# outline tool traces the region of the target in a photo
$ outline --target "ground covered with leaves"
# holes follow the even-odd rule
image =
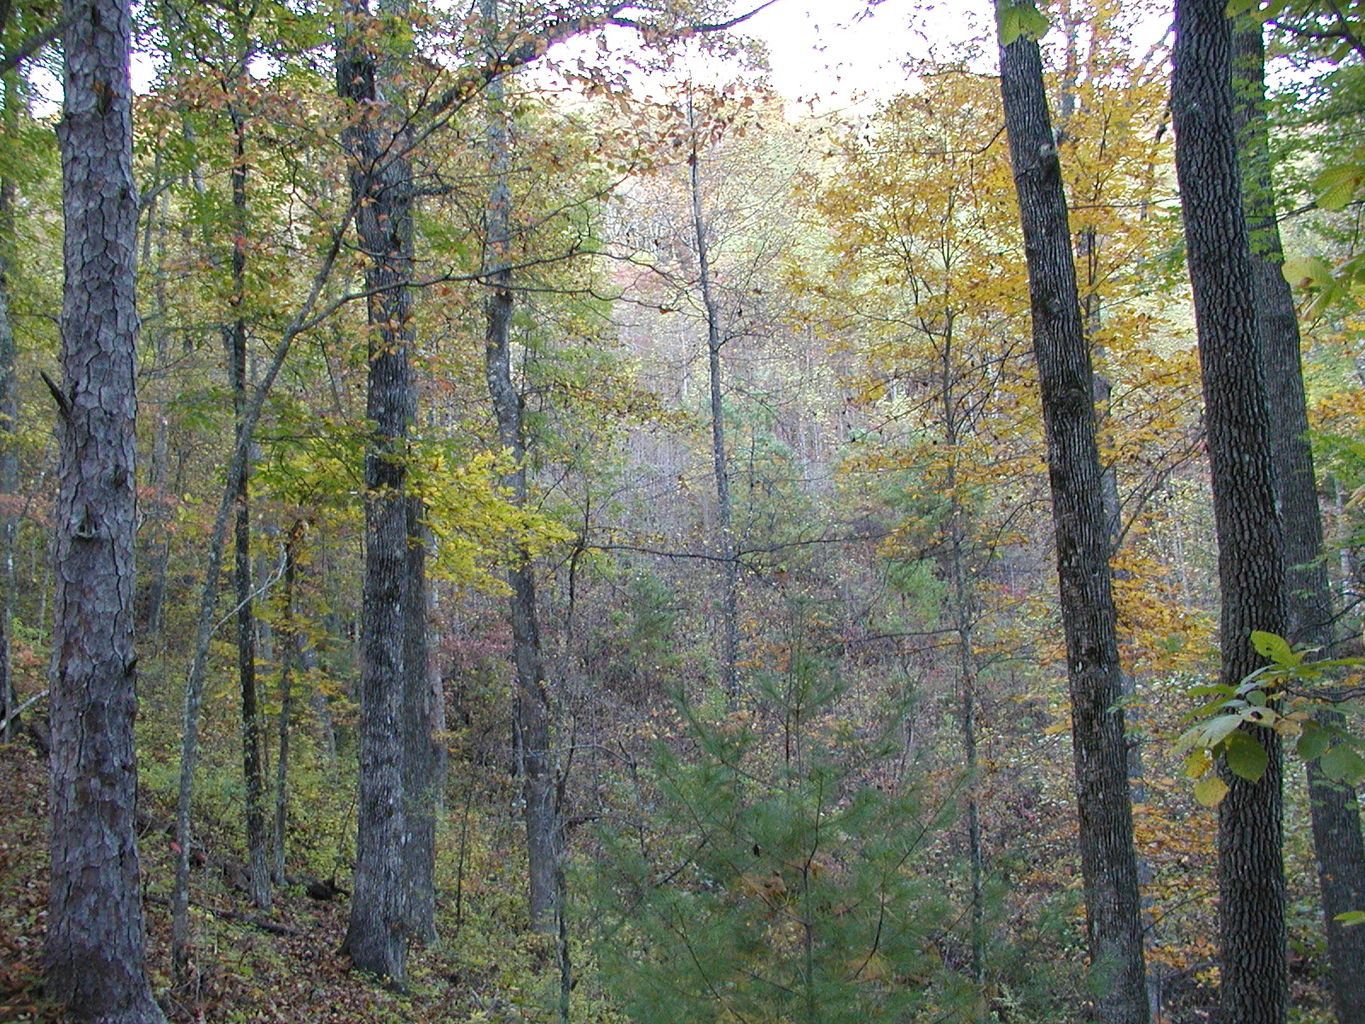
[[[171,809],[152,806],[141,808],[141,850],[152,983],[170,1021],[384,1024],[455,1021],[522,1021],[547,1019],[555,1002],[547,980],[554,976],[553,949],[514,920],[514,900],[500,898],[502,882],[492,858],[467,850],[465,869],[478,868],[479,881],[465,881],[459,920],[443,920],[443,945],[412,953],[409,984],[402,993],[357,976],[339,950],[346,928],[347,899],[317,900],[306,894],[304,877],[278,890],[270,913],[256,912],[237,882],[236,856],[228,839],[204,835],[202,864],[196,869],[192,899],[194,938],[192,986],[176,989],[171,981],[169,893],[175,865],[166,829]],[[0,1005],[0,1021],[56,1024],[62,1016],[43,995],[41,962],[47,898],[47,831],[46,764],[27,741],[0,746]]]

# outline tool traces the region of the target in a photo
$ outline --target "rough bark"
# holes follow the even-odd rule
[[[419,508],[409,492],[409,440],[417,409],[416,381],[410,364],[413,245],[413,181],[406,151],[409,141],[397,118],[401,90],[393,80],[393,68],[373,50],[365,0],[348,0],[342,13],[347,24],[337,68],[338,94],[353,105],[344,135],[359,241],[369,260],[364,277],[369,298],[367,418],[373,426],[365,457],[366,549],[362,607],[358,833],[356,870],[350,918],[344,948],[357,967],[400,982],[404,977],[408,937],[434,938],[434,906],[431,841],[435,830],[422,827],[433,793],[426,762],[413,761],[434,745],[427,708],[424,582],[410,574],[423,572],[424,561],[411,550],[422,545]],[[402,3],[384,7],[384,14],[402,15]]]
[[[409,842],[404,861],[405,883],[408,893],[408,928],[412,939],[429,944],[437,940],[434,880],[437,818],[443,804],[445,776],[444,752],[437,738],[444,731],[443,704],[438,682],[431,672],[428,639],[428,593],[425,569],[427,541],[422,520],[424,511],[420,498],[408,496],[408,537],[404,616],[405,620],[404,785],[408,808]]]
[[[1194,301],[1219,553],[1221,682],[1233,687],[1262,664],[1249,639],[1254,629],[1285,633],[1283,544],[1276,506],[1265,371],[1258,350],[1253,268],[1242,205],[1231,82],[1231,26],[1221,0],[1177,0],[1172,103],[1177,169]],[[1277,734],[1253,726],[1248,734],[1266,748],[1269,766],[1261,779],[1253,783],[1225,774],[1231,789],[1219,806],[1220,997],[1224,1019],[1242,1024],[1282,1024],[1286,1013],[1285,883],[1282,854],[1281,752]]]
[[[717,505],[717,538],[722,570],[721,632],[721,683],[730,709],[737,707],[740,694],[738,667],[738,610],[739,564],[734,533],[725,437],[722,350],[724,343],[721,312],[715,297],[707,227],[703,212],[703,199],[695,112],[689,95],[687,111],[693,146],[689,157],[689,179],[692,223],[698,267],[698,284],[701,292],[707,330],[708,383],[710,407],[713,475]]]
[[[61,319],[63,379],[59,397],[61,464],[55,531],[56,593],[51,681],[51,881],[45,954],[47,993],[78,1019],[123,1024],[164,1021],[148,986],[135,828],[136,772],[134,741],[136,662],[133,646],[135,503],[135,373],[138,324],[135,303],[137,193],[132,174],[132,97],[129,79],[130,15],[125,0],[69,0],[66,6],[64,113],[58,129],[62,155],[66,278]]]
[[[522,782],[527,845],[530,922],[536,931],[555,932],[561,903],[560,870],[561,826],[556,767],[553,755],[551,717],[537,607],[535,572],[528,550],[514,551],[514,563],[507,571],[516,691],[514,728],[518,767]],[[528,500],[523,400],[512,377],[510,333],[514,302],[508,249],[511,243],[511,197],[508,179],[510,152],[502,79],[494,79],[487,88],[489,112],[486,134],[492,183],[486,214],[485,280],[491,287],[486,303],[485,371],[500,440],[515,464],[502,481],[520,506]],[[496,0],[483,0],[482,10],[490,38],[496,38],[498,19]]]
[[[1047,443],[1062,615],[1066,640],[1080,845],[1091,963],[1100,984],[1097,1017],[1110,1024],[1145,1024],[1148,1016],[1136,859],[1134,848],[1119,658],[1109,562],[1110,540],[1103,500],[1103,477],[1095,437],[1092,369],[1081,317],[1064,188],[1045,95],[1037,42],[1023,37],[1001,47],[1001,89],[1028,264],[1035,355],[1037,359]]]
[[[1234,92],[1243,165],[1249,170],[1244,181],[1244,201],[1252,250],[1259,343],[1269,391],[1270,426],[1277,500],[1284,529],[1288,639],[1326,653],[1335,641],[1333,597],[1324,554],[1323,528],[1311,447],[1302,369],[1299,324],[1291,290],[1281,271],[1283,253],[1277,219],[1271,159],[1265,124],[1264,44],[1260,25],[1240,25],[1233,39]],[[1365,929],[1344,927],[1336,915],[1365,907],[1365,850],[1356,795],[1352,787],[1326,779],[1316,761],[1308,763],[1307,776],[1313,833],[1330,965],[1330,981],[1337,1018],[1343,1024],[1365,1020]],[[1320,716],[1326,724],[1341,725],[1343,716],[1335,711]]]

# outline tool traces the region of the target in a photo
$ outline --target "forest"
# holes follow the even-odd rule
[[[1357,791],[1365,781],[1365,237],[1365,3],[1355,0],[1174,0],[847,0],[0,0],[0,1021],[583,1024],[1365,1024],[1365,856]],[[900,55],[891,81],[858,92],[819,51],[779,90],[776,24],[819,23],[822,44],[875,27]]]

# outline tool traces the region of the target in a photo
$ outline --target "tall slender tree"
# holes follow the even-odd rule
[[[1243,210],[1232,93],[1231,24],[1221,0],[1177,0],[1172,103],[1177,169],[1198,338],[1218,549],[1218,574],[1222,602],[1220,628],[1221,684],[1234,687],[1263,663],[1251,643],[1251,631],[1286,632],[1283,541],[1275,500],[1275,480],[1265,367],[1258,344],[1253,265]],[[1242,1024],[1282,1024],[1287,1011],[1287,970],[1282,829],[1282,758],[1278,734],[1252,726],[1247,735],[1264,748],[1267,768],[1255,783],[1225,772],[1230,789],[1218,807],[1218,861],[1220,929],[1220,998],[1224,1019]]]
[[[562,902],[560,857],[562,837],[556,768],[552,748],[552,724],[537,604],[535,569],[529,550],[519,545],[507,571],[516,683],[514,722],[516,756],[522,784],[528,862],[529,912],[533,929],[554,931]],[[509,178],[511,155],[505,82],[502,76],[493,78],[487,87],[488,115],[486,134],[491,186],[486,209],[484,275],[490,289],[485,302],[485,373],[497,425],[499,441],[514,463],[502,480],[520,507],[528,501],[527,446],[522,395],[513,379],[511,330],[514,302],[511,262],[512,230],[512,196]],[[500,14],[497,0],[482,0],[481,12],[493,62],[500,49]]]
[[[722,354],[726,339],[711,257],[711,231],[704,213],[701,171],[702,158],[698,120],[690,83],[686,104],[687,127],[691,145],[688,157],[691,224],[697,264],[697,283],[701,296],[707,335],[706,343],[713,479],[716,494],[717,536],[722,576],[721,607],[721,683],[728,705],[735,708],[740,695],[738,637],[739,562],[730,492],[730,473],[725,433],[724,383]]]
[[[271,904],[269,844],[264,807],[265,789],[262,765],[260,714],[256,668],[257,650],[251,555],[250,461],[247,461],[237,482],[236,505],[234,511],[234,586],[236,602],[237,645],[248,871],[250,897],[257,908],[266,910]],[[242,437],[250,405],[247,371],[248,336],[246,275],[247,265],[249,159],[247,149],[247,115],[236,92],[254,54],[250,38],[251,24],[248,18],[232,26],[236,51],[231,75],[225,79],[226,110],[231,128],[233,158],[230,173],[231,201],[231,316],[222,331],[233,399],[235,434]]]
[[[0,742],[10,741],[18,735],[18,700],[12,677],[11,656],[11,628],[13,581],[13,553],[17,519],[11,506],[18,484],[18,459],[16,444],[18,414],[16,370],[17,346],[11,317],[9,259],[13,239],[15,184],[11,175],[0,172]],[[9,138],[17,124],[20,101],[18,72],[12,71],[0,78],[0,128]]]
[[[1062,614],[1066,641],[1080,847],[1092,965],[1100,980],[1098,1018],[1110,1024],[1145,1024],[1148,1017],[1136,857],[1134,849],[1116,619],[1109,562],[1110,532],[1103,498],[1104,480],[1095,437],[1094,379],[1078,295],[1067,208],[1057,148],[1048,111],[1038,42],[1019,30],[1009,41],[1002,2],[1000,62],[1002,99],[1028,263],[1033,330],[1045,425]]]
[[[132,173],[132,97],[129,68],[132,23],[127,0],[71,0],[66,4],[64,110],[58,130],[62,154],[66,278],[62,311],[63,383],[53,387],[60,419],[61,465],[55,529],[56,596],[51,681],[51,883],[45,956],[48,991],[78,1019],[118,1024],[160,1024],[164,1020],[148,985],[135,824],[137,774],[133,725],[136,706],[136,658],[133,648],[134,539],[136,526],[135,467],[135,373],[138,321],[135,306],[136,225],[139,200]]]
[[[1258,338],[1267,380],[1277,501],[1284,528],[1288,638],[1294,643],[1325,651],[1334,643],[1332,591],[1323,550],[1323,533],[1305,397],[1298,316],[1289,285],[1282,272],[1283,252],[1277,218],[1272,165],[1265,112],[1265,50],[1261,25],[1240,23],[1232,39],[1240,155],[1245,168],[1244,199],[1253,257]],[[1341,1024],[1365,1020],[1365,929],[1347,927],[1337,916],[1365,906],[1365,845],[1362,841],[1360,810],[1352,787],[1326,778],[1317,760],[1308,762],[1307,774],[1312,826],[1330,964],[1330,978],[1335,1010]],[[1323,718],[1338,725],[1344,716],[1329,710]]]

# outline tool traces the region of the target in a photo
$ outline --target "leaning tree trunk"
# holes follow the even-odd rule
[[[1258,350],[1253,268],[1242,205],[1231,82],[1231,27],[1222,0],[1177,0],[1172,107],[1176,139],[1176,161],[1195,310],[1219,552],[1221,683],[1234,687],[1263,663],[1250,642],[1253,629],[1285,633],[1283,546],[1275,492],[1265,370]],[[1225,1020],[1239,1024],[1282,1024],[1286,1014],[1285,882],[1282,853],[1282,755],[1277,733],[1252,726],[1248,734],[1265,748],[1269,765],[1260,780],[1252,783],[1224,772],[1231,790],[1219,805],[1218,854],[1219,861],[1221,1005]]]
[[[522,781],[527,844],[530,922],[537,931],[555,932],[562,901],[560,859],[562,833],[555,761],[553,756],[551,718],[537,608],[534,566],[529,551],[521,547],[513,553],[514,562],[508,570],[516,693],[514,727],[518,766]],[[527,503],[526,444],[521,396],[512,377],[510,331],[514,305],[509,254],[511,239],[511,197],[508,178],[510,150],[502,79],[494,78],[487,87],[489,114],[486,132],[492,183],[486,214],[487,232],[484,280],[492,287],[486,301],[485,370],[500,440],[515,464],[502,482],[519,506]],[[483,0],[483,13],[490,39],[497,39],[497,0]]]
[[[135,824],[137,783],[134,738],[136,659],[133,648],[134,547],[136,523],[135,475],[136,347],[135,270],[138,197],[132,174],[132,97],[129,79],[130,15],[125,0],[70,0],[66,5],[64,111],[58,130],[62,153],[66,280],[61,320],[64,380],[56,396],[60,412],[61,466],[55,530],[56,597],[51,678],[51,878],[45,954],[47,993],[78,1019],[120,1024],[164,1021],[148,985]]]
[[[1282,272],[1283,254],[1277,220],[1272,165],[1265,123],[1264,47],[1261,25],[1241,26],[1234,36],[1234,80],[1242,161],[1248,172],[1244,180],[1244,201],[1252,245],[1259,341],[1267,379],[1277,499],[1284,527],[1288,639],[1325,652],[1333,645],[1333,598],[1323,550],[1323,530],[1313,461],[1302,370],[1299,325],[1291,290]],[[1365,850],[1356,795],[1352,787],[1326,778],[1316,760],[1306,767],[1313,832],[1330,964],[1330,978],[1335,1010],[1340,1024],[1365,1021],[1365,928],[1344,926],[1336,915],[1365,907]],[[1344,717],[1335,711],[1322,714],[1325,724],[1340,725]]]
[[[1066,640],[1080,846],[1092,968],[1104,982],[1098,1001],[1099,1018],[1109,1024],[1145,1024],[1148,1016],[1136,856],[1134,847],[1116,620],[1109,563],[1110,539],[1103,499],[1104,480],[1095,437],[1092,369],[1080,311],[1064,187],[1046,101],[1039,50],[1036,41],[1022,37],[1001,46],[1001,89],[1029,271],[1034,350],[1037,359],[1046,434],[1062,615]]]

